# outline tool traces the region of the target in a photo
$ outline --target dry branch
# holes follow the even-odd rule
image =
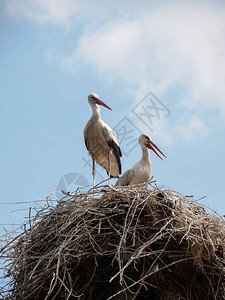
[[[225,270],[223,257],[225,236],[224,219],[212,211],[195,201],[190,197],[185,197],[178,193],[166,188],[154,188],[150,190],[141,186],[125,187],[113,187],[101,186],[86,193],[66,194],[70,196],[60,200],[56,206],[49,205],[40,209],[34,217],[29,217],[30,228],[25,230],[19,235],[7,243],[1,250],[2,257],[8,257],[6,269],[10,282],[3,292],[5,299],[102,299],[150,299],[175,300],[214,299],[221,300],[225,298],[224,281]]]

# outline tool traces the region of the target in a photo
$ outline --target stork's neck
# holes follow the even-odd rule
[[[100,109],[98,105],[97,104],[93,104],[91,105],[92,111],[92,117],[100,118]]]
[[[142,149],[142,157],[141,161],[146,162],[144,163],[149,163],[150,165],[150,154],[148,148],[145,146],[141,147]]]

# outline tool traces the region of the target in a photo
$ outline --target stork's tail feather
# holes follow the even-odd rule
[[[117,176],[110,175],[110,180],[111,178],[115,178],[119,179],[119,175]],[[106,169],[107,175],[109,175],[108,171]]]

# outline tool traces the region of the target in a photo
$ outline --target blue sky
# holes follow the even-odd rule
[[[113,111],[101,107],[101,114],[104,121],[117,130],[124,128],[132,132],[132,137],[136,141],[140,132],[148,133],[161,150],[168,156],[164,163],[151,153],[152,171],[158,185],[168,186],[185,195],[194,195],[195,199],[208,196],[201,201],[221,214],[225,214],[224,194],[223,190],[225,162],[224,157],[225,142],[224,138],[225,122],[225,5],[223,1],[167,1],[125,1],[92,1],[54,0],[2,0],[0,6],[0,58],[1,62],[0,75],[0,87],[1,179],[1,202],[8,203],[44,199],[49,196],[58,180],[62,178],[53,199],[61,197],[59,192],[65,182],[67,189],[71,191],[84,184],[92,184],[91,168],[84,161],[90,161],[83,140],[83,129],[91,114],[87,99],[88,94],[95,92]],[[1,224],[22,223],[28,215],[28,207],[35,205],[31,203],[26,205],[1,204]],[[123,172],[131,167],[141,156],[140,148],[119,137],[124,154],[122,162]],[[148,124],[141,113],[144,106],[152,116],[152,124]],[[98,167],[97,182],[106,179],[106,173]],[[161,109],[158,114],[149,106],[150,100]],[[146,95],[146,102],[142,102]]]

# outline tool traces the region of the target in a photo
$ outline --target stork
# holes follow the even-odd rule
[[[109,177],[109,185],[110,183],[110,177],[118,177],[121,172],[121,165],[120,158],[122,155],[118,142],[116,134],[113,131],[101,118],[100,113],[100,109],[98,105],[101,105],[111,110],[111,108],[104,103],[104,102],[100,100],[97,94],[92,93],[88,97],[88,101],[92,109],[92,116],[89,120],[84,129],[84,138],[86,147],[90,154],[92,158],[92,162],[93,168],[92,167],[93,182],[93,186],[95,186],[95,162],[103,167],[106,171]]]
[[[147,148],[151,149],[159,158],[163,160],[161,156],[156,152],[160,152],[166,159],[166,157],[161,151],[153,142],[149,135],[145,134],[141,134],[138,141],[142,150],[142,157],[140,161],[136,163],[133,167],[125,172],[117,181],[115,185],[116,186],[125,186],[144,183],[150,180],[151,176],[151,165],[150,156],[149,152]]]

